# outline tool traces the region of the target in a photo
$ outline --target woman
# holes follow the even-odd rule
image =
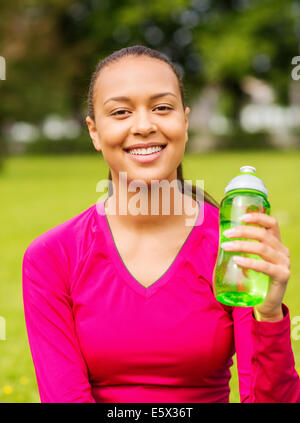
[[[101,151],[109,166],[113,189],[108,198],[36,238],[26,250],[23,263],[23,290],[26,324],[42,402],[180,402],[228,402],[230,373],[233,353],[237,354],[241,402],[300,402],[300,385],[291,346],[289,310],[282,302],[290,273],[289,251],[281,242],[276,218],[253,212],[251,222],[260,226],[240,226],[233,236],[255,239],[260,242],[234,241],[230,250],[259,254],[264,261],[245,259],[239,266],[264,272],[272,277],[268,295],[264,302],[254,308],[226,307],[214,299],[212,277],[218,250],[218,204],[204,191],[204,201],[198,200],[194,186],[192,197],[184,192],[181,163],[188,138],[188,116],[190,109],[184,105],[183,88],[175,67],[160,52],[141,46],[133,46],[116,52],[99,63],[92,78],[89,93],[87,125],[96,150]],[[154,197],[153,181],[165,181],[170,184],[179,179],[172,195]],[[141,194],[139,207],[135,200],[138,185]],[[169,213],[163,213],[163,203],[169,200]],[[142,203],[143,213],[135,213]],[[192,218],[192,226],[185,223]]]

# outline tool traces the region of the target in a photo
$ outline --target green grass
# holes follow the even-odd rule
[[[0,375],[0,402],[39,402],[39,398],[33,365],[28,343],[23,311],[21,273],[22,260],[25,249],[34,238],[58,224],[78,214],[97,202],[100,194],[95,191],[98,180],[107,178],[109,168],[98,153],[94,155],[47,157],[11,157],[6,160],[3,172],[0,177],[1,211],[1,228],[0,251],[1,256],[0,279],[0,316],[4,316],[6,323],[6,340],[0,341],[1,370]],[[277,218],[280,226],[282,241],[291,250],[291,275],[284,301],[290,309],[291,318],[300,315],[300,297],[299,293],[300,267],[300,197],[299,193],[300,171],[300,152],[219,152],[194,155],[186,154],[183,165],[185,179],[204,180],[204,187],[219,203],[223,197],[225,185],[238,171],[240,166],[248,164],[254,166],[268,188],[272,214]],[[232,369],[230,402],[239,402],[237,371],[235,364]],[[292,340],[296,368],[300,369],[300,340]]]

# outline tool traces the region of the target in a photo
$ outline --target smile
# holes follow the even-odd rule
[[[147,163],[151,162],[155,160],[161,156],[166,146],[167,145],[162,145],[164,146],[158,146],[146,148],[135,148],[128,150],[124,150],[129,157],[136,161],[140,163]]]
[[[127,150],[126,150],[129,154],[136,155],[134,154],[141,155],[147,155],[152,154],[156,152],[160,151],[167,145],[163,145],[161,146],[157,146],[146,148],[135,148]]]

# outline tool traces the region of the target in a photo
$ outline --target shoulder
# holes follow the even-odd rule
[[[199,228],[203,233],[207,241],[213,244],[218,244],[219,240],[219,209],[211,204],[205,202],[201,202],[202,210],[200,210],[201,215],[199,224],[200,222]]]
[[[44,232],[34,239],[27,247],[24,254],[24,257],[37,257],[42,258],[45,252],[53,251],[54,255],[65,254],[75,248],[78,243],[88,244],[91,240],[92,234],[95,230],[95,204],[82,212]]]
[[[219,224],[219,209],[216,207],[206,202],[202,202],[201,204],[203,204],[207,220],[210,225],[215,226]]]
[[[207,280],[210,285],[212,282],[212,275],[218,252],[219,240],[219,209],[205,202],[200,202],[200,213],[197,227],[195,229],[192,243],[192,247],[189,253],[194,265],[197,269],[198,274],[203,278]]]

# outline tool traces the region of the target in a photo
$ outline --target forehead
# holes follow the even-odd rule
[[[174,93],[180,100],[180,92],[177,78],[171,67],[166,63],[160,60],[142,56],[128,56],[120,59],[104,67],[100,72],[95,83],[94,96],[94,100],[103,104],[107,98],[115,96],[127,96],[131,97],[150,96],[156,93],[170,91]]]

